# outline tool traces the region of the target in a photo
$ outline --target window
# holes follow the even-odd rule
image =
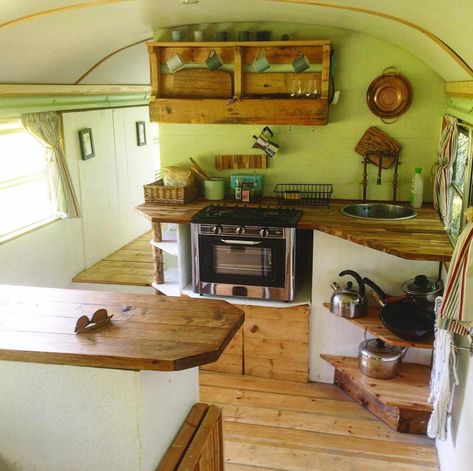
[[[452,171],[452,175],[450,187],[450,199],[452,219],[449,229],[450,239],[455,244],[462,229],[464,224],[464,213],[467,207],[472,204],[473,200],[472,182],[472,172],[471,168],[473,140],[473,128],[459,123],[458,128],[458,136],[456,156]]]
[[[53,219],[56,215],[51,199],[49,173],[46,148],[23,128],[19,120],[0,123],[0,241],[7,239],[39,224]]]

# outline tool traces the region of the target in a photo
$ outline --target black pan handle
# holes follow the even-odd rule
[[[358,284],[360,297],[364,297],[365,295],[365,286],[362,277],[356,272],[352,270],[345,270],[339,273],[340,278],[341,277],[346,275],[350,275],[355,278]]]
[[[373,281],[366,277],[364,277],[363,280],[364,283],[372,288],[376,293],[384,304],[387,304],[388,297],[384,291],[375,283]]]

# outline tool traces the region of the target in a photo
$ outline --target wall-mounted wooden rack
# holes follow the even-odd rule
[[[331,48],[330,41],[306,41],[217,42],[147,42],[150,61],[151,86],[150,117],[152,121],[167,123],[214,123],[324,125],[328,123],[328,104]],[[254,72],[251,65],[262,50],[270,65],[277,65],[278,71]],[[300,52],[306,56],[310,64],[319,70],[314,71],[312,67],[301,73],[294,73],[291,64]],[[220,56],[225,65],[224,70],[208,71],[205,62],[212,50]],[[300,81],[302,87],[310,80],[316,85],[308,97],[303,93],[291,97],[294,90],[294,81]],[[170,57],[178,54],[185,65],[181,70],[171,74],[166,64]],[[195,80],[177,80],[185,72],[187,77],[195,70]]]

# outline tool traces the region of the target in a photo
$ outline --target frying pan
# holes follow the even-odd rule
[[[435,316],[432,312],[427,311],[412,302],[406,301],[406,296],[392,297],[387,296],[382,289],[367,277],[363,278],[364,283],[372,288],[381,302],[382,309],[380,315],[380,319],[386,327],[389,330],[401,338],[408,340],[414,340],[419,339],[432,332],[434,328]]]

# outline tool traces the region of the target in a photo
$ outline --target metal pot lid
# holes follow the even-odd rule
[[[381,339],[372,339],[363,341],[360,345],[360,352],[366,354],[375,359],[386,361],[391,361],[398,360],[402,356],[403,350],[401,347],[399,347],[388,345]]]
[[[443,288],[443,282],[439,279],[428,277],[425,275],[417,275],[415,278],[407,280],[402,285],[402,289],[408,294],[416,295],[421,294],[432,294],[439,293]]]

